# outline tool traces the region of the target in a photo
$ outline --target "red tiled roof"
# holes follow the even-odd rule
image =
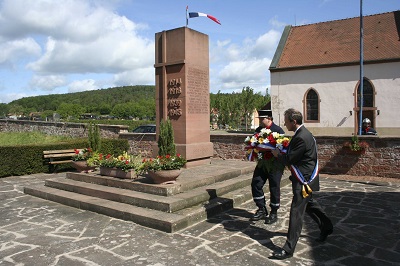
[[[360,59],[360,18],[354,18],[332,21],[300,26],[291,27],[285,44],[281,51],[277,51],[279,58],[277,58],[276,65],[271,64],[270,70],[286,68],[308,67],[326,65],[330,65],[359,63]],[[400,11],[396,11],[386,13],[368,16],[363,17],[364,49],[364,62],[373,61],[400,61]]]

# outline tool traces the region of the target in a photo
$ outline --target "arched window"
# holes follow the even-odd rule
[[[306,94],[305,115],[306,113],[305,121],[310,122],[315,122],[319,121],[319,96],[316,91],[312,88],[310,88]]]
[[[364,78],[363,81],[363,107],[374,107],[374,90],[372,85],[370,81],[366,78]],[[361,100],[359,99],[361,98],[360,85],[358,85],[357,92],[357,103],[358,103],[357,107],[360,107]]]

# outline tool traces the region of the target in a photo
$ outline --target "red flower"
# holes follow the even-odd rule
[[[289,146],[289,141],[286,140],[282,142],[283,147],[285,147],[285,148]]]
[[[169,153],[168,155],[165,156],[166,159],[169,159],[170,157]]]
[[[267,138],[270,144],[276,146],[276,141],[271,133]]]

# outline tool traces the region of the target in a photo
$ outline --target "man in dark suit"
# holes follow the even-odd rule
[[[262,167],[262,164],[258,163],[254,171],[251,186],[253,199],[258,209],[250,220],[254,222],[265,218],[265,224],[272,224],[278,221],[278,217],[277,212],[280,206],[280,183],[284,168],[281,162],[274,160],[273,163],[273,169],[267,170]],[[274,123],[271,110],[258,110],[258,117],[260,121],[260,126],[255,131],[256,133],[260,133],[261,129],[265,128],[278,133],[283,134],[285,133],[282,128]],[[269,181],[270,201],[271,212],[269,215],[266,207],[266,201],[263,188],[267,180]],[[268,155],[273,159],[272,154]]]
[[[326,215],[318,203],[313,198],[312,191],[319,191],[319,182],[317,152],[317,144],[312,134],[306,129],[302,123],[303,118],[302,113],[294,109],[289,109],[284,112],[285,125],[289,131],[293,131],[294,135],[291,140],[286,154],[282,154],[275,150],[271,153],[281,161],[290,166],[292,174],[290,178],[292,185],[293,196],[290,211],[289,226],[286,243],[283,248],[274,252],[272,258],[277,259],[285,259],[293,256],[294,251],[302,230],[304,214],[306,212],[318,225],[321,232],[317,241],[322,242],[326,240],[327,236],[333,232],[333,226],[331,221]]]

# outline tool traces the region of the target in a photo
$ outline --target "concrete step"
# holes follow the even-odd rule
[[[46,186],[59,189],[86,195],[134,205],[139,207],[148,208],[171,213],[186,208],[205,202],[217,197],[221,197],[225,194],[234,190],[250,186],[252,177],[251,173],[246,175],[242,175],[222,182],[219,182],[205,186],[196,188],[190,191],[170,196],[161,196],[142,192],[95,184],[62,178],[57,178],[49,179],[44,182]]]
[[[24,192],[28,194],[74,207],[95,212],[117,218],[132,221],[138,224],[166,232],[175,232],[204,220],[214,215],[236,207],[243,203],[252,199],[250,184],[255,165],[254,163],[231,160],[227,160],[222,163],[215,161],[210,165],[186,169],[174,184],[151,184],[147,177],[140,177],[139,179],[129,180],[101,176],[97,173],[84,174],[80,173],[67,173],[65,178],[55,178],[46,180],[45,185],[28,187],[24,187]],[[282,186],[289,184],[289,179],[282,178]],[[263,190],[268,191],[267,184]]]
[[[145,175],[135,179],[122,179],[99,175],[98,172],[90,173],[78,173],[70,172],[66,174],[66,177],[73,180],[90,183],[127,189],[151,194],[165,196],[169,196],[190,191],[196,188],[231,179],[243,175],[253,173],[255,164],[251,162],[229,160],[225,160],[222,168],[221,162],[215,161],[209,165],[185,169],[178,178],[177,182],[169,184],[153,184],[150,178]]]
[[[238,206],[252,198],[249,187],[235,190],[228,193],[221,197],[217,197],[201,203],[178,211],[173,213],[169,213],[162,211],[135,206],[128,204],[76,193],[46,186],[24,187],[24,193],[77,208],[90,211],[120,219],[131,221],[144,226],[165,232],[170,233],[178,231],[203,221],[211,217],[216,214],[223,212]]]
[[[91,211],[120,219],[131,221],[144,226],[170,233],[174,232],[187,227],[189,222],[187,217],[183,215],[168,213],[160,211],[138,207],[123,203],[112,201],[105,199],[84,195],[49,187],[42,186],[38,187],[24,187],[24,193],[77,208]]]

